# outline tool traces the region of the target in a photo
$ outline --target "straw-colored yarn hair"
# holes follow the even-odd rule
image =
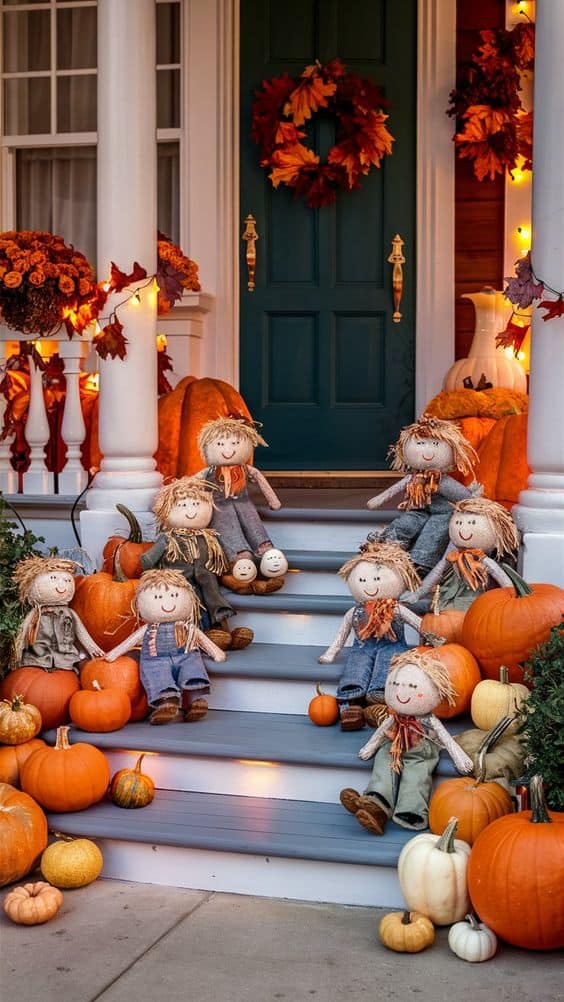
[[[405,446],[410,439],[415,437],[424,438],[434,438],[451,446],[456,469],[464,475],[471,473],[478,461],[478,456],[474,448],[463,435],[461,430],[455,422],[440,419],[424,414],[418,421],[403,428],[396,443],[388,451],[388,455],[392,457],[391,469],[406,473],[409,469],[405,457]]]
[[[197,623],[199,619],[201,604],[196,593],[180,571],[168,569],[153,569],[143,573],[136,588],[132,603],[132,609],[138,615],[138,602],[140,595],[149,590],[161,587],[181,589],[189,592],[191,600],[191,606],[189,614],[189,621]]]
[[[412,649],[391,658],[388,676],[389,679],[396,670],[408,665],[414,665],[422,671],[433,681],[437,688],[441,699],[446,699],[449,705],[454,705],[458,694],[453,685],[447,668],[433,651]]]
[[[400,577],[405,586],[405,590],[413,591],[421,584],[421,580],[409,555],[399,544],[391,542],[368,542],[362,545],[360,552],[342,566],[338,573],[347,581],[353,569],[361,562],[366,561],[374,564],[387,566],[396,572]]]
[[[202,455],[205,459],[205,448],[220,435],[231,435],[235,434],[246,438],[253,448],[259,445],[267,446],[266,442],[259,433],[256,427],[244,419],[229,417],[220,417],[212,421],[206,423],[201,430],[198,436],[198,447]]]
[[[458,512],[477,515],[486,517],[496,538],[495,546],[498,556],[513,553],[518,547],[519,543],[517,529],[513,519],[509,512],[500,503],[484,498],[466,498],[456,503],[453,508],[454,513]]]
[[[34,581],[40,575],[57,571],[70,573],[72,575],[76,574],[77,564],[72,560],[55,557],[32,556],[22,560],[17,564],[13,576],[18,588],[19,599],[21,603],[29,602],[29,594]]]
[[[207,501],[213,503],[213,492],[217,490],[216,485],[200,478],[186,476],[173,481],[162,487],[156,496],[153,509],[159,529],[164,529],[172,508],[181,500],[185,498],[192,498],[199,501]]]

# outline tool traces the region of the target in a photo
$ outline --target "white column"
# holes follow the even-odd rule
[[[157,204],[155,27],[155,0],[98,0],[98,278],[109,276],[111,260],[123,271],[131,271],[135,259],[152,275],[156,269]],[[154,495],[161,482],[153,457],[158,441],[157,410],[156,291],[151,287],[140,291],[141,303],[132,300],[118,312],[128,342],[126,360],[117,359],[100,362],[100,445],[103,458],[100,471],[87,497],[87,511],[81,515],[83,545],[98,559],[105,534],[116,529],[115,504],[118,500],[148,519]],[[124,299],[124,293],[113,297],[113,306]],[[113,307],[109,301],[105,314]]]
[[[42,372],[30,355],[29,364],[30,378],[28,415],[25,426],[25,433],[27,442],[30,447],[30,465],[23,477],[23,490],[25,494],[42,495],[54,493],[54,479],[53,474],[47,471],[44,448],[50,437],[50,432],[43,391]]]
[[[526,490],[522,492],[514,514],[523,535],[523,574],[527,580],[552,582],[564,586],[564,317],[544,322],[536,309],[533,316],[528,434],[528,461],[532,470]],[[548,285],[557,290],[564,289],[564,171],[564,134],[557,124],[564,119],[564,3],[560,0],[539,0],[536,7],[535,93],[532,256],[535,273]]]
[[[58,478],[59,494],[74,496],[80,494],[87,482],[87,475],[81,463],[81,446],[86,434],[80,399],[79,384],[80,364],[84,346],[82,339],[76,336],[69,340],[61,340],[59,344],[59,353],[65,364],[66,393],[61,432],[62,438],[67,447],[66,463]]]

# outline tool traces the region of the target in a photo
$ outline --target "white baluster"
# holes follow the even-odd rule
[[[25,494],[54,494],[54,479],[53,474],[47,471],[45,460],[44,447],[49,440],[50,432],[43,392],[42,373],[30,356],[30,395],[28,415],[25,427],[26,439],[30,447],[30,466],[23,478],[23,490]]]
[[[67,447],[67,455],[65,467],[59,475],[59,494],[77,496],[86,485],[87,475],[81,464],[81,445],[86,435],[86,430],[82,412],[79,388],[79,377],[83,343],[79,337],[68,340],[62,340],[59,345],[59,354],[65,363],[66,395],[61,431],[61,436]]]
[[[13,468],[10,461],[10,446],[13,435],[11,434],[6,439],[0,440],[0,491],[5,494],[17,493],[18,484],[18,476],[16,472]],[[0,433],[3,426],[4,416],[7,404],[4,397],[0,395]],[[6,358],[6,342],[2,340],[0,343],[0,362],[3,363]]]

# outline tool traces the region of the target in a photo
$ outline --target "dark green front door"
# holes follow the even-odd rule
[[[414,375],[416,0],[241,0],[241,219],[252,213],[258,233],[255,292],[248,292],[245,247],[241,244],[241,324],[240,329],[241,389],[255,419],[261,422],[270,448],[259,457],[263,468],[293,470],[385,469],[388,443],[394,441],[401,426],[413,419]],[[273,189],[266,171],[258,167],[259,150],[250,138],[253,95],[263,80],[286,73],[297,76],[318,58],[323,63],[338,56],[350,70],[375,80],[390,103],[388,127],[395,138],[392,155],[362,180],[362,189],[337,194],[337,204],[312,211],[286,188]],[[404,289],[400,324],[393,323],[392,266],[387,261],[396,232],[404,239]],[[319,112],[308,129],[308,141],[323,157],[334,140],[334,124],[329,115]]]

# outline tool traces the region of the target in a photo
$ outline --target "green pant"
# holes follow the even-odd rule
[[[418,830],[428,827],[428,807],[432,784],[432,779],[439,757],[439,747],[428,738],[422,738],[418,744],[402,755],[402,773],[397,773],[392,770],[390,760],[391,741],[386,741],[376,754],[371,777],[364,793],[374,797],[392,819],[401,827]]]

